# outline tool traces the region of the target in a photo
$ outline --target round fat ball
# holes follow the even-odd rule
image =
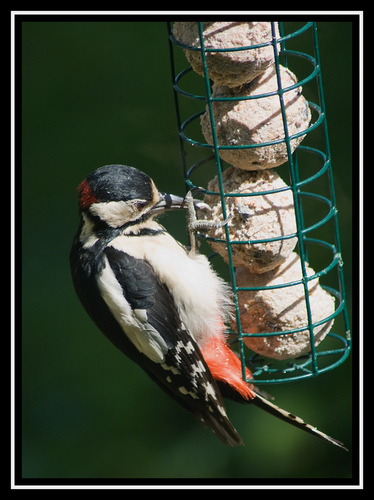
[[[227,224],[230,242],[250,241],[250,243],[240,243],[231,244],[233,263],[235,267],[244,266],[254,273],[263,273],[275,268],[284,262],[293,250],[297,242],[297,238],[293,237],[258,243],[255,241],[282,237],[296,233],[296,224],[292,192],[289,188],[279,192],[264,194],[260,193],[288,187],[274,170],[254,171],[250,172],[230,167],[222,173],[223,188],[225,193],[237,194],[238,196],[225,197],[226,217],[231,217]],[[199,212],[199,218],[205,219],[219,223],[223,221],[221,199],[219,195],[206,194],[203,201],[210,206],[211,210],[204,209]],[[213,250],[217,252],[228,262],[225,226],[211,228],[206,235],[222,241],[207,240]],[[208,183],[208,190],[219,194],[219,182],[217,176]]]
[[[233,149],[220,149],[219,154],[221,158],[236,167],[246,170],[256,170],[273,168],[285,163],[288,159],[287,147],[285,141],[267,146],[260,146],[264,143],[285,139],[284,127],[279,96],[275,95],[264,97],[252,97],[278,90],[278,81],[274,64],[249,84],[236,89],[225,86],[213,85],[212,97],[234,98],[234,100],[222,101],[213,101],[212,105],[217,142],[219,146],[229,146]],[[302,87],[296,87],[283,93],[283,99],[287,120],[288,135],[291,136],[307,129],[311,119],[311,114],[308,103],[301,93]],[[208,106],[205,113],[200,117],[203,134],[208,144],[213,145],[212,133]],[[280,65],[282,90],[297,83],[297,79],[293,73]],[[292,153],[305,136],[301,135],[290,141]],[[249,145],[256,145],[250,148],[237,148]],[[242,97],[252,99],[235,100]]]
[[[271,43],[272,37],[271,22],[203,22],[203,40],[205,49],[234,49],[262,44],[268,42],[266,46],[243,50],[215,52],[206,52],[206,56],[209,78],[218,84],[233,87],[248,83],[260,74],[274,62],[274,50]],[[173,26],[173,34],[176,40],[185,45],[200,48],[198,22],[175,22]],[[204,76],[203,64],[200,51],[184,49],[187,59],[196,73]],[[278,23],[275,23],[277,39],[279,36]]]
[[[275,336],[251,337],[243,337],[244,342],[250,349],[263,356],[282,360],[297,357],[309,353],[311,349],[309,329],[287,334],[287,331],[307,326],[308,322],[304,288],[303,284],[301,284],[272,289],[264,289],[249,291],[238,291],[238,299],[242,333],[251,333],[286,332]],[[269,272],[262,274],[255,274],[250,272],[245,268],[238,268],[235,274],[237,287],[263,287],[281,284],[287,284],[302,278],[302,273],[300,257],[294,251],[284,264]],[[323,321],[335,312],[334,297],[322,288],[317,278],[308,282],[309,299],[313,323]],[[333,319],[313,328],[314,339],[316,346],[323,340],[332,327]],[[307,275],[312,276],[315,272],[307,265]]]

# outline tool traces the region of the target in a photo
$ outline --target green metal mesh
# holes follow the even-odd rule
[[[273,46],[278,84],[278,91],[267,94],[255,95],[256,100],[275,94],[279,96],[285,135],[285,139],[259,144],[265,146],[285,141],[289,161],[276,169],[288,186],[279,190],[292,190],[297,228],[296,233],[274,238],[255,240],[256,243],[269,242],[279,239],[296,237],[298,242],[296,249],[301,259],[302,276],[300,280],[274,286],[269,288],[289,287],[299,284],[303,285],[308,324],[302,328],[278,332],[253,333],[242,331],[238,297],[242,291],[262,289],[257,287],[237,287],[232,252],[233,245],[251,243],[251,241],[231,241],[227,225],[225,231],[231,284],[234,298],[237,330],[231,331],[233,346],[241,355],[243,379],[247,379],[245,367],[249,367],[253,375],[250,381],[260,384],[281,383],[319,375],[340,365],[348,356],[351,344],[345,296],[342,258],[339,237],[336,202],[332,175],[331,160],[322,83],[316,23],[308,22],[295,31],[286,34],[284,23],[279,23],[280,38],[276,38],[275,23],[272,23],[272,41],[264,44],[227,49],[205,48],[202,23],[198,23],[200,47],[192,47],[181,44],[173,36],[171,26],[168,22],[172,74],[177,118],[180,135],[180,150],[187,190],[203,186],[202,193],[215,194],[206,189],[207,182],[217,174],[218,178],[223,217],[227,217],[226,200],[231,196],[255,196],[259,193],[242,194],[225,192],[223,188],[222,175],[225,165],[219,154],[222,148],[250,148],[260,146],[256,144],[236,146],[218,146],[212,103],[223,98],[212,97],[212,83],[209,79],[206,55],[209,51],[247,50],[270,44]],[[309,354],[296,358],[281,361],[264,357],[249,350],[242,340],[250,336],[287,335],[309,329],[311,350]],[[302,87],[308,100],[312,118],[308,128],[297,134],[289,135],[283,94],[292,88],[280,88],[280,64],[287,67],[297,75],[298,81],[293,87]],[[308,283],[318,278],[323,288],[335,297],[335,310],[332,315],[313,324]],[[177,71],[177,59],[185,61],[181,48],[200,51],[203,63],[204,77],[195,74],[190,66]],[[338,333],[330,331],[324,340],[315,348],[313,331],[316,327],[333,319]],[[213,144],[207,144],[202,138],[199,120],[207,105],[212,130]],[[300,135],[305,135],[302,143],[292,154],[290,140]],[[307,262],[316,270],[313,275],[307,275]],[[299,40],[302,47],[309,51],[292,50],[288,47],[298,47]],[[204,240],[212,239],[202,232],[198,236]],[[277,192],[273,190],[260,193],[264,195]]]

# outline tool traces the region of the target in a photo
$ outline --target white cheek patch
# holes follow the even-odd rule
[[[98,216],[101,220],[105,221],[108,225],[114,228],[120,227],[130,220],[134,218],[135,208],[133,204],[128,202],[122,201],[112,201],[106,203],[102,202],[98,203],[93,203],[89,208],[90,213],[95,216]]]
[[[104,300],[126,335],[136,348],[154,362],[162,364],[165,360],[165,355],[169,350],[164,340],[154,327],[147,322],[147,318],[146,311],[137,309],[135,312],[124,297],[122,288],[115,276],[110,266],[107,258],[105,258],[105,266],[101,274],[98,278],[98,285],[102,296]]]

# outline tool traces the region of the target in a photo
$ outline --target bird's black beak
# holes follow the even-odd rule
[[[167,210],[182,209],[187,209],[185,198],[180,197],[176,195],[164,193],[159,193],[160,197],[159,201],[153,206],[151,210],[153,214],[158,214],[163,212]],[[193,202],[196,209],[208,208],[210,207],[200,200],[195,200],[194,198]]]

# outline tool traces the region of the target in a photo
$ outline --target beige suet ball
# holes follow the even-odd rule
[[[304,288],[303,284],[299,284],[280,288],[248,291],[238,291],[238,299],[242,333],[259,333],[282,332],[307,326],[308,322]],[[311,349],[309,329],[294,333],[274,336],[254,337],[243,337],[244,342],[250,349],[263,356],[282,360],[297,357],[309,353]],[[284,264],[271,271],[263,274],[250,273],[245,267],[238,268],[235,273],[237,287],[264,287],[274,285],[285,284],[302,279],[302,273],[300,257],[294,251]],[[335,298],[320,286],[318,278],[308,282],[309,299],[313,323],[324,320],[334,313]],[[313,334],[316,346],[323,340],[332,327],[333,319],[314,328]],[[307,267],[307,275],[312,276],[315,272],[311,267]]]
[[[227,101],[213,101],[212,106],[217,142],[219,146],[232,146],[232,149],[220,149],[219,154],[221,158],[236,167],[246,170],[259,170],[277,167],[288,160],[288,156],[279,95],[255,98],[251,97],[279,90],[275,66],[273,65],[250,83],[239,88],[230,88],[226,86],[213,85],[212,97],[235,98]],[[308,103],[301,93],[302,88],[297,86],[289,91],[284,91],[283,98],[287,120],[287,127],[289,136],[302,132],[307,129],[311,119],[311,114]],[[206,107],[206,112],[200,117],[203,134],[207,143],[213,146],[213,142],[209,111]],[[297,78],[292,72],[281,66],[280,70],[282,90],[297,83]],[[295,150],[306,134],[290,140],[291,152]],[[266,146],[260,144],[279,140],[284,141]],[[255,145],[257,147],[245,148],[237,148],[237,146]],[[242,97],[252,99],[235,100]]]
[[[220,52],[205,52],[209,78],[219,85],[224,85],[235,87],[249,82],[260,74],[274,62],[274,49],[271,43],[272,37],[271,22],[203,22],[204,48],[209,49],[234,49],[261,44],[269,42],[264,46],[251,49]],[[199,31],[197,22],[175,22],[173,26],[173,37],[182,44],[194,47],[200,47]],[[201,75],[204,75],[202,59],[200,51],[184,49],[186,56],[194,71]],[[279,38],[278,23],[275,23],[276,29],[276,37]]]
[[[231,242],[250,241],[250,243],[237,243],[231,245],[234,267],[245,266],[252,272],[259,273],[267,272],[285,261],[293,250],[297,242],[297,237],[292,237],[274,241],[256,243],[256,240],[270,239],[295,234],[296,230],[296,224],[292,192],[274,170],[254,171],[250,172],[230,167],[222,173],[223,188],[225,193],[230,193],[239,195],[225,198],[226,216],[231,218],[227,224]],[[221,199],[219,195],[206,194],[203,201],[209,205],[211,210],[200,210],[199,218],[217,222],[223,222]],[[213,228],[206,234],[210,237],[224,241],[221,242],[207,240],[213,250],[217,252],[228,262],[225,226]],[[208,190],[219,194],[218,176],[208,183]],[[261,195],[262,192],[275,190],[280,188],[287,188],[282,191]],[[249,196],[238,196],[247,194]]]

